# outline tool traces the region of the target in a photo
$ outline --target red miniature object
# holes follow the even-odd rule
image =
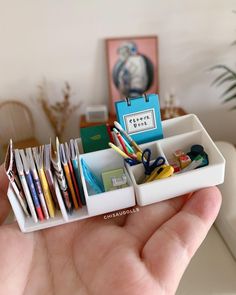
[[[188,166],[191,162],[191,158],[187,155],[183,155],[179,157],[180,164],[181,168],[182,169]]]

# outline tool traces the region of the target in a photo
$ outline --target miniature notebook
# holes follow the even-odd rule
[[[80,130],[83,148],[83,149],[85,153],[105,149],[109,148],[108,147],[108,143],[110,140],[106,125],[97,125],[95,126],[87,127]]]
[[[126,98],[126,100],[115,102],[117,120],[129,135],[139,144],[145,143],[163,138],[163,133],[162,129],[160,109],[159,105],[158,96],[155,94],[149,94],[141,97],[135,98]]]

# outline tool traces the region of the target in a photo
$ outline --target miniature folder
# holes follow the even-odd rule
[[[161,120],[160,110],[158,96],[155,94],[149,94],[141,97],[135,98],[126,98],[126,100],[115,102],[117,120],[129,135],[139,144],[145,143],[163,138],[163,134]]]

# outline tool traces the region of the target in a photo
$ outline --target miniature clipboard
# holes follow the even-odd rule
[[[139,144],[145,143],[163,138],[163,134],[161,120],[158,96],[155,94],[151,94],[147,95],[145,93],[142,97],[132,98],[126,98],[126,100],[119,101],[115,103],[117,119],[121,125],[132,138]]]

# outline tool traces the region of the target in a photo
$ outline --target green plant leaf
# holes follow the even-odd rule
[[[225,99],[224,99],[223,103],[226,103],[232,100],[232,99],[236,99],[236,93],[234,94],[229,97]]]
[[[223,97],[230,92],[236,88],[236,83],[232,84],[226,91],[225,90],[221,96]]]
[[[227,76],[220,81],[217,81],[219,82],[215,84],[218,86],[219,86],[225,83],[226,82],[232,81],[236,81],[236,78],[230,74],[231,75]]]
[[[222,79],[227,75],[228,75],[228,72],[224,72],[224,73],[220,75],[216,78],[215,79],[211,84],[211,86],[215,85]]]
[[[229,109],[232,111],[233,110],[236,110],[236,106],[233,107]]]
[[[219,69],[223,69],[230,73],[234,76],[235,76],[236,79],[236,72],[235,72],[228,67],[224,65],[217,65],[211,68],[213,70]]]

